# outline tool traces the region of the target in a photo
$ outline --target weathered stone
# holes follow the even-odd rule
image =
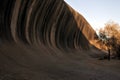
[[[96,35],[95,31],[91,28],[90,24],[86,21],[84,17],[74,10],[67,4],[62,0],[43,0],[45,1],[39,0],[5,0],[0,2],[0,23],[1,37],[10,41],[14,40],[16,42],[21,41],[28,44],[32,44],[37,43],[37,45],[39,40],[41,44],[42,43],[47,46],[48,45],[52,47],[63,48],[63,49],[70,48],[78,49],[81,48],[88,49],[89,47],[89,40],[94,39],[94,38]]]

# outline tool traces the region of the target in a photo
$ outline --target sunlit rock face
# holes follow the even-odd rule
[[[90,56],[86,52],[90,50],[90,40],[95,40],[93,39],[97,36],[95,32],[90,25],[85,19],[84,17],[74,10],[66,3],[62,0],[0,0],[0,79],[5,80],[59,80],[77,80],[81,79],[77,73],[74,73],[78,70],[70,72],[72,70],[68,67],[77,67],[76,61],[75,64],[74,62],[73,64],[74,60],[88,59]],[[67,73],[71,73],[68,76]],[[7,74],[8,76],[5,75]],[[68,78],[63,78],[66,77]]]
[[[40,43],[51,47],[56,47],[60,49],[74,48],[75,49],[81,48],[88,49],[89,47],[89,40],[94,39],[95,35],[95,32],[88,23],[83,16],[78,13],[69,6],[62,0],[2,0],[4,1],[0,1],[0,30],[1,38],[10,41],[17,42],[22,41],[23,43],[30,44],[35,44],[39,45]]]

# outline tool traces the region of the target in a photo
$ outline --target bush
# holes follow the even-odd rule
[[[120,28],[119,24],[118,24],[114,22],[110,22],[106,23],[104,28],[102,30],[102,27],[99,31],[99,38],[103,43],[104,44],[106,45],[108,49],[110,49],[115,52],[115,56],[119,58],[120,60]]]

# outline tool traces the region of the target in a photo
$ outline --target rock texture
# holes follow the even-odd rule
[[[89,58],[89,54],[91,43],[90,45],[90,40],[95,40],[93,39],[97,36],[95,32],[90,25],[86,20],[84,17],[74,10],[66,3],[62,0],[0,0],[0,80],[78,80],[83,77],[83,80],[88,80],[87,78],[82,76],[83,75],[87,73],[80,73],[78,74],[71,70],[70,66],[77,66],[76,62],[74,63],[73,64],[74,59],[80,60],[82,59]]]
[[[37,44],[42,43],[47,46],[61,48],[59,49],[72,48],[78,48],[83,47],[88,48],[89,42],[89,40],[94,39],[95,35],[95,32],[91,27],[88,22],[84,19],[82,15],[81,15],[75,11],[62,0],[58,1],[59,0],[48,0],[50,1],[43,0],[45,1],[39,0],[41,1],[35,0],[5,0],[0,2],[0,26],[1,38],[16,42],[21,41],[27,44]]]

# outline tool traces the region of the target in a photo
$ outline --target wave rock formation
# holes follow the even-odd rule
[[[47,46],[61,48],[65,49],[66,48],[76,48],[85,46],[85,48],[88,48],[88,40],[93,39],[95,34],[94,30],[93,30],[89,24],[80,14],[75,11],[70,7],[63,1],[51,0],[48,1],[44,0],[45,1],[39,0],[24,0],[10,0],[12,1],[4,0],[6,1],[1,1],[1,12],[0,16],[1,22],[1,28],[0,26],[1,34],[2,38],[12,41],[16,42],[21,41],[24,43],[32,45],[33,44],[37,44],[42,43]]]
[[[94,40],[96,36],[95,32],[85,18],[73,9],[65,2],[62,0],[0,0],[0,64],[0,73],[3,72],[3,74],[0,74],[0,79],[3,80],[2,78],[9,78],[9,80],[14,80],[12,79],[19,80],[17,79],[24,80],[57,80],[58,77],[61,80],[70,80],[69,76],[67,74],[68,72],[72,72],[68,70],[70,69],[65,69],[64,65],[65,66],[72,65],[72,62],[76,59],[83,59],[88,58],[89,54],[88,55],[87,51],[90,51],[90,40]],[[74,73],[70,73],[69,75],[72,75],[77,76],[70,79],[75,80],[80,76]]]

